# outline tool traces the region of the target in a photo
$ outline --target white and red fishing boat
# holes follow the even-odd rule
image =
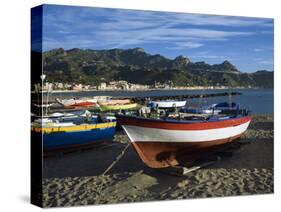
[[[244,115],[236,115],[231,117],[226,115],[203,117],[190,117],[186,120],[178,120],[167,117],[165,118],[155,119],[133,116],[117,115],[118,121],[128,136],[134,148],[144,163],[153,168],[160,168],[177,165],[184,159],[195,158],[201,154],[207,154],[222,147],[240,137],[247,129],[252,118],[246,114]]]
[[[63,105],[64,108],[71,108],[88,107],[94,107],[98,106],[97,101],[97,99],[93,98],[80,98],[82,99],[77,98],[65,99],[60,100],[59,98],[56,98],[56,100],[59,104]]]

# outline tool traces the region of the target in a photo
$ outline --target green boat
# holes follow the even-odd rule
[[[132,109],[137,107],[137,103],[129,103],[131,104],[115,105],[100,105],[99,107],[101,111],[105,111],[120,110],[125,110]]]

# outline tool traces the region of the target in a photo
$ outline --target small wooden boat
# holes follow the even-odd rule
[[[51,103],[47,104],[32,104],[36,107],[41,108],[46,108],[50,107],[54,105],[54,103]]]
[[[127,104],[123,104],[117,105],[119,104],[109,105],[99,105],[100,110],[102,111],[106,111],[121,110],[127,110],[132,109],[137,107],[137,103],[131,103]]]
[[[246,114],[245,115],[229,116],[225,115],[213,116],[209,116],[206,114],[187,114],[183,120],[168,117],[155,119],[135,116],[117,115],[117,119],[128,136],[134,148],[144,163],[150,167],[155,168],[160,168],[174,166],[187,159],[196,158],[203,154],[208,154],[212,151],[216,150],[237,139],[246,131],[252,118]]]
[[[127,99],[107,99],[109,100],[98,101],[98,104],[101,106],[106,106],[119,105],[123,105],[131,103],[131,100]]]
[[[158,106],[158,108],[168,109],[169,108],[176,108],[174,107],[178,108],[183,107],[186,105],[186,101],[182,101],[166,100],[163,100],[159,101],[151,101],[149,104],[153,107]]]
[[[35,142],[43,142],[43,149],[44,153],[49,151],[66,149],[79,147],[93,144],[104,141],[111,140],[115,134],[116,118],[114,117],[106,117],[103,119],[97,116],[93,116],[89,114],[85,116],[74,116],[55,118],[44,118],[33,120],[31,130],[32,136],[36,137],[37,136],[39,140]]]
[[[74,108],[91,107],[96,107],[98,106],[97,101],[97,99],[93,98],[92,99],[88,98],[84,98],[80,99],[78,98],[64,99],[60,100],[59,98],[56,98],[56,101],[65,108]]]

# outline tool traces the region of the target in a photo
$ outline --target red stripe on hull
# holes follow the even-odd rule
[[[81,103],[74,104],[71,106],[83,106],[96,105],[96,103],[88,102],[83,102]]]
[[[236,139],[240,138],[241,134],[230,138],[211,141],[203,142],[132,142],[132,144],[139,156],[146,165],[152,168],[161,168],[178,165],[180,163],[184,161],[193,160],[199,159],[201,157],[213,153],[226,147],[226,145]]]
[[[244,117],[240,118],[235,118],[227,120],[209,121],[203,121],[195,123],[188,122],[184,123],[180,122],[171,122],[163,120],[144,119],[133,117],[124,117],[120,116],[119,115],[118,120],[121,125],[128,125],[144,127],[150,128],[154,128],[172,130],[198,130],[213,129],[224,128],[228,127],[235,126],[245,123],[251,120],[251,117],[249,116]]]
[[[96,103],[88,102],[83,102],[81,103],[74,104],[67,106],[65,106],[65,108],[69,108],[84,107],[92,107],[98,105]]]

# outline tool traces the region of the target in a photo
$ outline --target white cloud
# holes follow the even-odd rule
[[[260,64],[267,65],[272,65],[273,63],[273,61],[271,60],[262,60],[257,62]]]
[[[273,65],[273,59],[261,58],[255,58],[255,61],[260,64],[265,65]]]
[[[186,23],[194,25],[201,25],[199,26],[206,25],[222,26],[237,27],[242,27],[257,26],[272,27],[273,25],[273,19],[250,18],[245,17],[225,16],[212,15],[192,14],[176,13],[170,16],[174,16],[174,18],[175,22],[182,23]]]
[[[202,43],[194,42],[176,42],[175,45],[175,47],[168,48],[171,49],[180,50],[184,49],[197,48],[201,47],[205,44]]]
[[[259,52],[263,51],[263,49],[257,48],[254,49],[255,52]]]
[[[225,59],[225,56],[217,55],[197,55],[193,56],[193,58],[197,58],[212,59]]]
[[[204,44],[202,43],[188,42],[184,43],[177,43],[175,44],[179,47],[177,48],[181,48],[182,46],[183,50],[185,48],[189,48],[193,49],[194,48],[198,48],[202,46],[204,46]]]

